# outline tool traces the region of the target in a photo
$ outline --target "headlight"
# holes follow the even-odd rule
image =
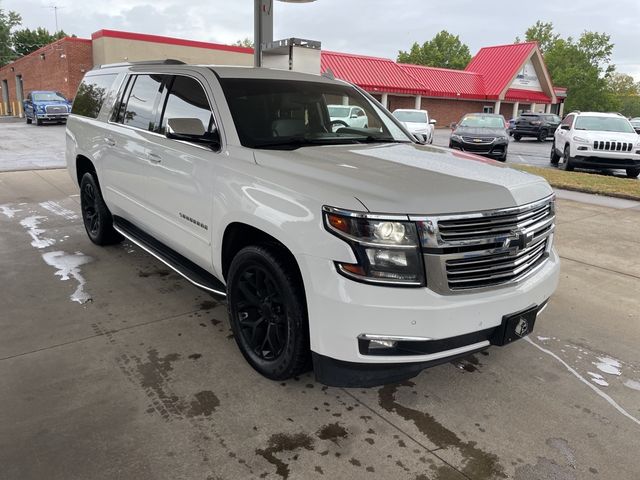
[[[582,143],[587,143],[585,144],[591,143],[590,140],[579,136],[574,136],[573,139],[575,142]]]
[[[43,105],[39,105],[36,107],[39,112],[44,113],[46,112],[45,106]]]
[[[456,134],[452,134],[451,137],[452,140],[458,141],[462,141],[462,137],[460,135]]]
[[[416,226],[413,222],[371,218],[367,218],[365,214],[353,214],[328,207],[324,207],[324,222],[327,230],[348,243],[353,248],[357,264],[336,262],[336,268],[344,276],[367,283],[401,286],[425,286],[424,271]]]

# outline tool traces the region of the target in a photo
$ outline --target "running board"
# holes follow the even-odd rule
[[[152,255],[196,286],[201,288],[214,294],[226,297],[226,287],[220,280],[204,269],[156,239],[121,217],[114,216],[113,221],[115,230],[148,253]]]

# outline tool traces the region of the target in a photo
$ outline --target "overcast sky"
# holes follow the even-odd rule
[[[554,22],[557,32],[565,36],[578,36],[584,29],[609,33],[615,46],[613,60],[620,72],[629,73],[640,82],[640,0],[634,0],[582,0],[571,2],[556,0],[518,1],[474,0],[318,0],[310,4],[288,4],[274,1],[274,38],[279,39],[293,36],[321,41],[324,49],[394,58],[400,50],[408,49],[414,41],[424,42],[443,29],[460,36],[474,54],[483,46],[510,43],[538,19]],[[86,0],[0,0],[0,8],[20,12],[25,27],[43,26],[55,30],[54,11],[46,5],[57,4],[59,28],[88,39],[92,32],[102,29],[112,29],[180,37],[189,39],[227,43],[253,36],[253,0],[109,0],[102,2]]]

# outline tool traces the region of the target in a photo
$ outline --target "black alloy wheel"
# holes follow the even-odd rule
[[[275,380],[284,380],[296,375],[308,368],[309,357],[308,323],[301,279],[292,266],[277,249],[263,246],[250,246],[244,248],[234,257],[227,276],[229,318],[236,342],[245,358],[253,368],[266,377]]]
[[[81,180],[80,188],[81,211],[85,229],[91,241],[98,245],[108,245],[118,243],[124,239],[113,227],[113,221],[112,216],[105,203],[102,197],[101,192],[94,173],[89,172],[84,174]]]

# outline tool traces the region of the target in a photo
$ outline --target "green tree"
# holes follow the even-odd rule
[[[640,82],[635,82],[634,78],[628,74],[618,73],[613,73],[608,79],[608,87],[611,94],[618,107],[617,110],[624,115],[630,117],[640,117]]]
[[[397,62],[454,69],[464,69],[471,60],[471,56],[469,48],[466,44],[462,43],[458,35],[454,35],[444,30],[438,33],[430,40],[425,42],[420,46],[416,41],[408,52],[404,51],[400,51],[397,58]]]
[[[235,46],[237,46],[249,48],[253,48],[254,46],[253,40],[247,37],[243,38],[245,39],[238,40],[232,44]]]
[[[19,56],[24,56],[40,48],[68,35],[62,30],[51,34],[47,29],[40,27],[33,30],[27,28],[13,31],[11,38],[14,52]]]
[[[6,12],[0,8],[0,67],[10,62],[16,58],[16,55],[12,47],[11,31],[16,26],[20,25],[22,20],[20,15],[18,13],[11,11]]]
[[[537,41],[543,54],[552,48],[556,42],[560,39],[560,35],[554,32],[554,27],[552,22],[543,22],[538,20],[535,24],[527,29],[525,33],[525,40],[528,42],[533,41]],[[516,37],[516,43],[520,43],[521,41],[519,37]]]
[[[618,98],[611,94],[608,82],[616,67],[610,63],[614,46],[611,42],[610,36],[604,33],[584,31],[576,42],[572,37],[563,38],[555,32],[553,24],[539,21],[525,32],[525,40],[530,41],[537,41],[543,51],[546,64],[554,84],[568,88],[568,95],[565,106],[565,112],[577,109],[582,110],[609,111],[618,109],[619,105]]]

